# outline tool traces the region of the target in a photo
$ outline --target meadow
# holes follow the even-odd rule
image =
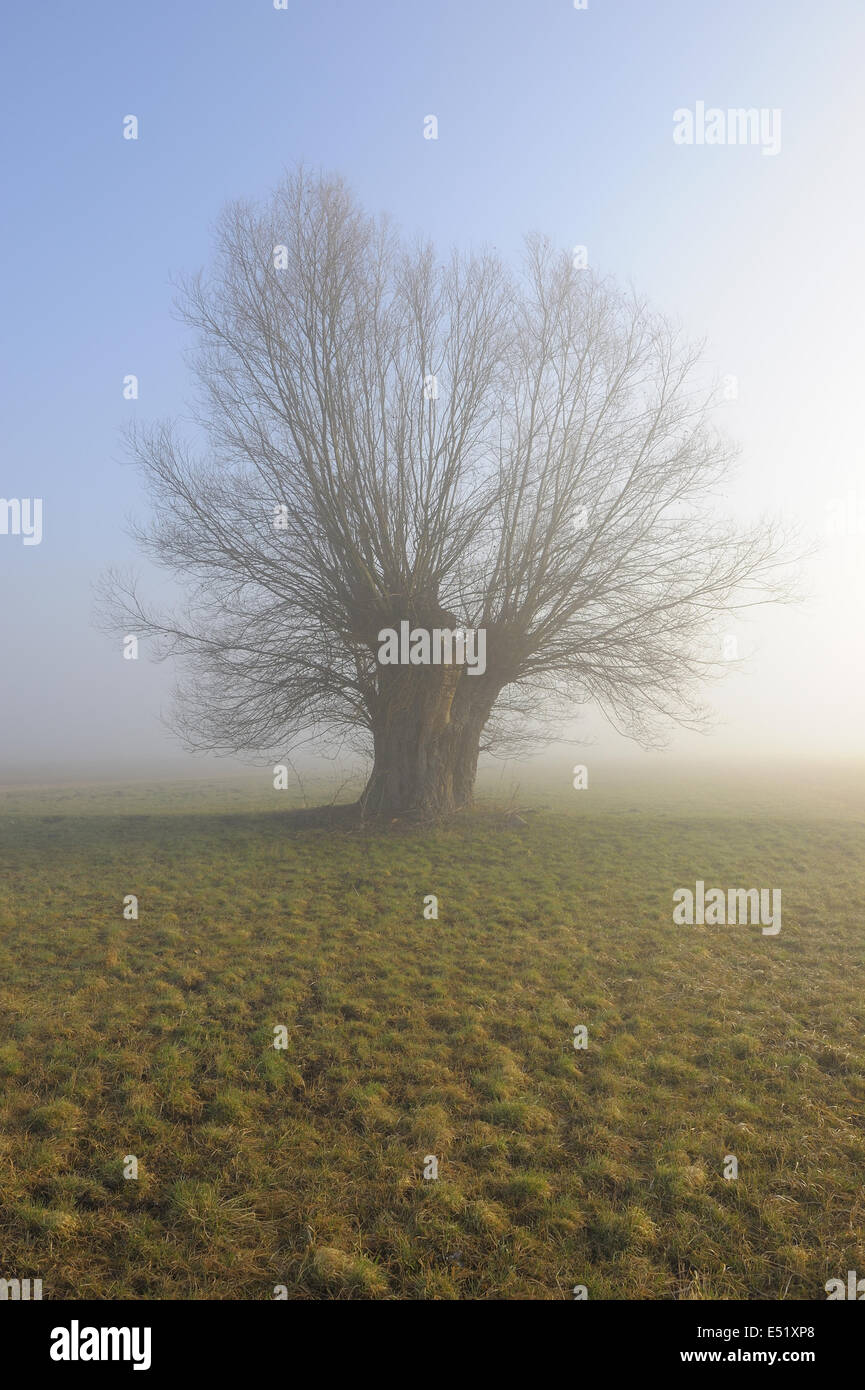
[[[581,1284],[591,1299],[822,1299],[826,1280],[865,1270],[865,811],[862,770],[660,771],[593,770],[588,790],[572,790],[569,768],[523,776],[519,790],[487,777],[476,808],[433,830],[402,823],[365,827],[339,807],[317,816],[261,779],[5,788],[0,799],[0,1277],[42,1278],[45,1299],[269,1299],[280,1286],[289,1299],[570,1299]],[[783,931],[767,938],[757,926],[673,926],[672,892],[696,881],[783,889]],[[138,897],[139,920],[123,919],[126,895]],[[423,916],[426,896],[437,896],[438,919]],[[583,1025],[589,1046],[574,1050],[574,1028]],[[726,1156],[736,1156],[739,1177],[724,1177]]]

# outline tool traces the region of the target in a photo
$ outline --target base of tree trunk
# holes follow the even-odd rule
[[[360,800],[365,815],[414,816],[424,819],[439,819],[471,805],[476,761],[469,768],[452,757],[429,756],[425,749],[411,759],[376,756],[372,772]]]
[[[471,805],[476,777],[480,737],[490,709],[475,698],[471,679],[457,667],[444,667],[432,674],[428,667],[422,674],[406,672],[398,687],[394,682],[393,698],[384,704],[382,718],[374,733],[374,766],[360,802],[366,814],[440,819]]]

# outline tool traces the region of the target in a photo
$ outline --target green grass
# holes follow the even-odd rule
[[[6,790],[0,797],[0,1277],[42,1277],[45,1298],[271,1298],[278,1284],[293,1298],[569,1299],[578,1283],[595,1299],[823,1298],[825,1280],[865,1269],[865,990],[865,814],[855,778],[704,782],[653,773],[576,792],[533,784],[517,801],[538,808],[518,821],[486,805],[431,833],[399,824],[374,832],[297,817],[258,782]],[[781,887],[784,929],[772,939],[755,927],[673,927],[672,891],[700,879],[724,886]],[[140,921],[123,921],[123,897],[139,896]],[[589,1027],[589,1050],[573,1050],[574,1025]],[[423,919],[424,895],[438,895],[439,920]],[[739,1179],[724,1180],[724,1155],[738,1156]],[[138,1157],[139,1179],[123,1178],[124,1156]],[[288,1028],[288,1049],[273,1049],[274,1025]],[[438,1181],[422,1176],[428,1154],[439,1158]]]

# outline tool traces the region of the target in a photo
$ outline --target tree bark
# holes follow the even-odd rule
[[[365,811],[373,814],[397,816],[413,814],[425,819],[436,819],[471,804],[477,768],[480,737],[493,705],[483,676],[471,677],[463,666],[390,667],[384,673],[373,721],[374,761],[372,772],[360,801]]]

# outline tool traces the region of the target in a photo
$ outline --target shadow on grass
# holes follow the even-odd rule
[[[245,840],[253,837],[269,843],[323,833],[337,838],[421,837],[445,830],[471,834],[472,830],[511,832],[525,828],[530,811],[519,814],[503,805],[485,800],[434,821],[411,813],[397,817],[366,813],[358,802],[266,810],[171,811],[170,806],[146,811],[107,814],[87,812],[15,817],[4,826],[7,847],[26,846],[41,852],[71,848],[74,842],[128,844],[169,837],[171,842],[194,841],[203,834],[223,837],[236,833]]]

